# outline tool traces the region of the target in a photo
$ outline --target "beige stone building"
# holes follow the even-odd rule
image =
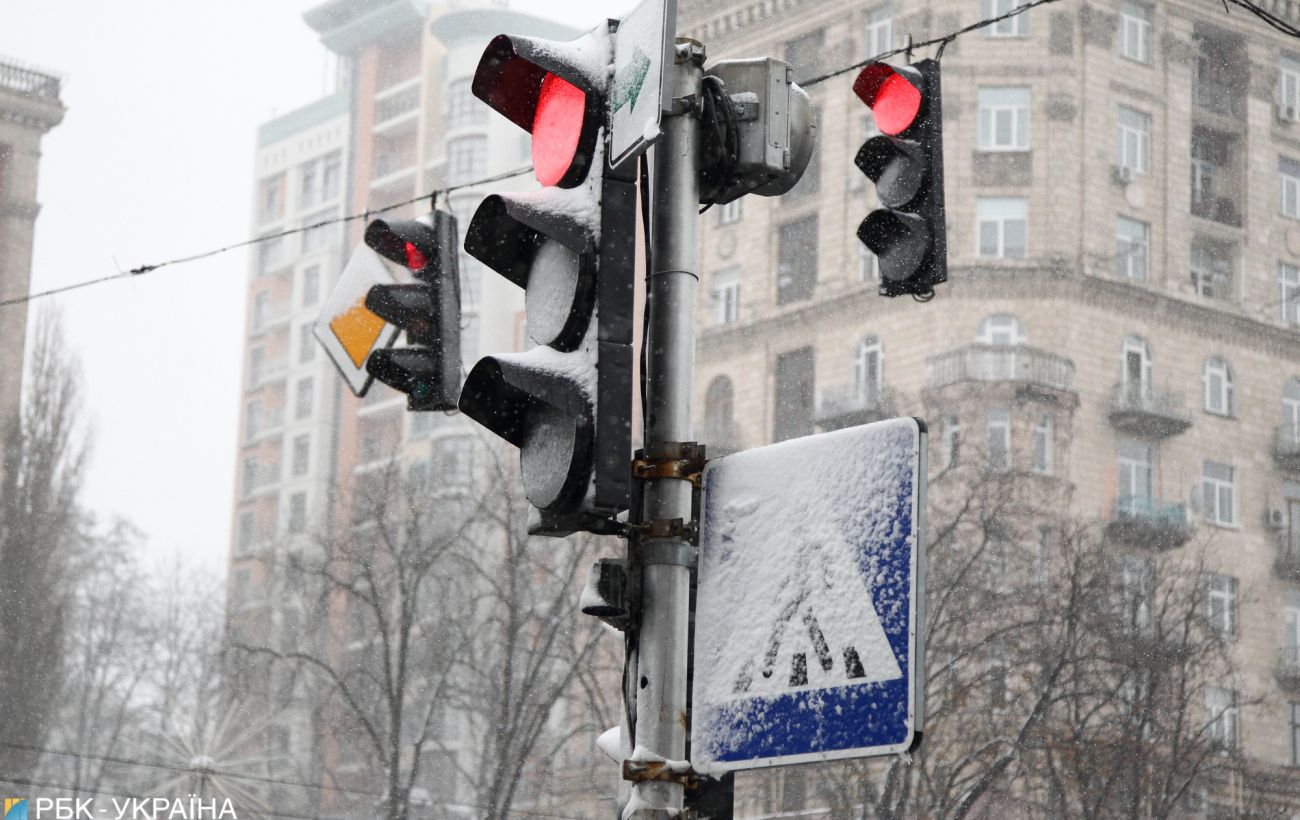
[[[1300,383],[1300,46],[1251,15],[1210,3],[1107,1],[1051,4],[953,41],[943,55],[945,171],[950,280],[928,304],[878,297],[875,265],[854,234],[874,204],[873,188],[852,162],[872,128],[867,110],[849,90],[856,71],[809,87],[820,118],[820,153],[795,191],[774,200],[749,197],[703,216],[696,399],[702,439],[715,450],[750,447],[900,413],[927,417],[935,468],[944,466],[964,440],[991,462],[1056,481],[1073,514],[1100,522],[1118,551],[1156,555],[1207,542],[1210,594],[1245,672],[1233,689],[1206,694],[1216,730],[1261,768],[1300,780]],[[807,0],[683,1],[678,32],[706,43],[710,59],[772,55],[792,61],[800,78],[812,78],[904,43],[937,37],[1014,6],[997,0],[919,0],[871,5]],[[760,816],[791,816],[804,808],[801,799],[748,804]],[[1300,7],[1284,3],[1274,10],[1300,23]]]
[[[11,61],[0,60],[0,300],[28,294],[35,221],[38,214],[37,184],[41,138],[62,121],[65,110],[60,98],[61,78]],[[0,320],[0,419],[8,418],[18,407],[22,374],[27,311],[24,305],[5,308]]]

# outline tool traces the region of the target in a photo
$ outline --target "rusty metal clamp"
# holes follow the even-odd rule
[[[701,486],[703,470],[707,461],[705,447],[695,442],[667,442],[656,446],[637,451],[632,463],[633,477],[640,480],[659,479],[676,479],[689,481],[697,488]]]

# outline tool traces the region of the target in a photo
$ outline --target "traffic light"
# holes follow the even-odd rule
[[[484,50],[471,88],[477,97],[532,135],[533,169],[544,190],[518,194],[492,194],[483,200],[472,218],[463,243],[467,252],[525,292],[527,333],[538,346],[524,352],[487,356],[472,366],[458,402],[462,412],[520,450],[521,476],[526,497],[534,509],[528,528],[534,534],[565,535],[575,531],[613,532],[613,517],[628,507],[631,440],[632,309],[636,219],[635,185],[630,177],[607,168],[604,158],[608,64],[613,56],[609,29],[605,25],[568,44],[500,34]]]
[[[934,286],[947,280],[946,233],[944,199],[940,63],[928,59],[914,65],[894,66],[879,62],[867,65],[856,79],[852,90],[870,107],[881,134],[868,140],[860,149],[854,162],[875,184],[881,208],[870,213],[858,227],[857,237],[878,257],[881,278],[880,293],[888,297],[908,293],[918,296],[932,296]]]
[[[449,212],[433,211],[433,226],[420,221],[372,221],[365,230],[365,243],[382,256],[409,269],[417,282],[373,285],[366,295],[365,307],[381,319],[405,331],[409,347],[373,350],[366,362],[366,370],[377,379],[408,395],[408,411],[456,410],[460,371],[460,306],[456,220]]]

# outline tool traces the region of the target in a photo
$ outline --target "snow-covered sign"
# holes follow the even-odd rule
[[[615,42],[614,69],[608,102],[611,125],[609,145],[610,167],[616,167],[626,160],[637,155],[658,137],[661,112],[671,108],[670,92],[665,79],[664,65],[672,65],[675,39],[676,0],[644,0],[619,23]]]
[[[926,464],[926,433],[923,421],[901,418],[750,450],[710,463],[705,478],[696,617],[691,762],[700,771],[717,771],[904,752],[919,738],[922,720],[923,656],[918,640],[922,633]]]

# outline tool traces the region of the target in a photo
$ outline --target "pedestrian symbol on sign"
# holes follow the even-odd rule
[[[840,538],[828,543],[809,544],[796,552],[806,560],[801,584],[787,586],[788,596],[765,644],[754,653],[756,657],[745,665],[736,681],[735,694],[751,696],[772,695],[853,683],[879,682],[903,677],[873,604],[872,597],[853,561],[854,550]]]

